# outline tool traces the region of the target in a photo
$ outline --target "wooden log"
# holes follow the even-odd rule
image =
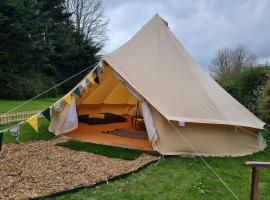
[[[248,167],[254,168],[252,167],[261,168],[270,168],[270,162],[266,162],[254,161],[246,161],[244,165]]]

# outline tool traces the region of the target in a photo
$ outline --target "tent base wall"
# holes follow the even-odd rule
[[[186,152],[171,152],[161,153],[161,155],[168,156],[173,156],[194,157],[200,156],[205,157],[233,157],[231,158],[236,157],[242,157],[254,154],[264,150],[266,147],[266,145],[263,149],[259,149],[259,150],[248,153],[239,154],[227,155],[213,154],[209,153],[205,154],[207,153],[202,153]]]
[[[222,157],[226,156],[235,157],[249,155],[262,150],[266,148],[266,143],[260,135],[258,129],[243,127],[239,127],[228,125],[209,124],[191,123],[186,123],[184,127],[180,127],[177,121],[169,121],[164,117],[151,105],[151,111],[157,131],[158,138],[153,145],[153,149],[158,151],[164,155],[185,155]]]

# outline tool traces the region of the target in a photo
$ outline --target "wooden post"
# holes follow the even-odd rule
[[[252,170],[252,175],[251,190],[250,199],[253,200],[258,200],[258,194],[259,178],[259,168],[253,167]]]
[[[270,168],[270,162],[262,162],[246,161],[244,165],[252,168],[252,178],[251,187],[250,200],[258,200],[258,196],[259,180],[259,172],[260,168]]]

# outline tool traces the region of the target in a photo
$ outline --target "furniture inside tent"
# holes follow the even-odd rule
[[[156,151],[165,155],[182,155],[180,154],[215,156],[241,156],[250,154],[264,149],[266,144],[260,132],[265,124],[223,89],[200,67],[186,51],[170,30],[167,23],[156,14],[138,33],[125,44],[114,51],[104,56],[94,73],[89,73],[76,87],[80,88],[81,97],[73,96],[71,105],[62,105],[63,109],[60,113],[52,109],[52,119],[49,129],[57,135],[64,134],[69,137],[109,145]],[[115,116],[118,120],[123,116],[125,120],[112,123],[105,123],[105,115]],[[99,77],[99,84],[93,84],[93,79]],[[93,120],[99,122],[103,120],[102,124],[93,124]],[[84,80],[88,80],[87,88]],[[86,120],[83,122],[79,119]]]

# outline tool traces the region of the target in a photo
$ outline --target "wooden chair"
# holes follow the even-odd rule
[[[247,167],[253,168],[252,169],[252,180],[251,187],[250,200],[258,200],[258,195],[259,177],[259,172],[260,168],[270,168],[270,162],[263,162],[251,161],[247,161],[243,164]]]

